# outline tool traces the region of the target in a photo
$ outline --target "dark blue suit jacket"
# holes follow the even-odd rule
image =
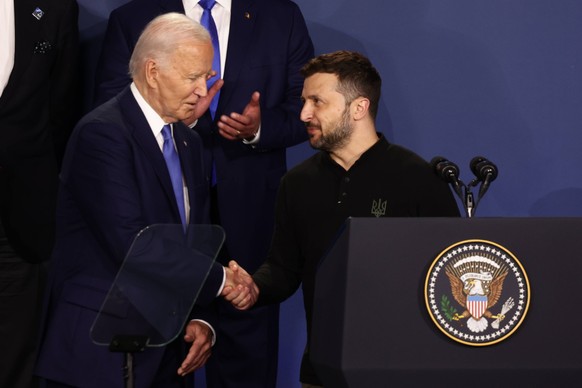
[[[152,224],[180,224],[180,218],[168,171],[161,151],[143,114],[130,90],[127,88],[117,96],[90,113],[79,122],[69,142],[62,169],[57,218],[57,239],[52,259],[52,267],[49,275],[50,297],[45,317],[44,338],[36,371],[44,377],[76,386],[92,387],[122,387],[123,381],[119,368],[123,361],[123,355],[110,353],[107,348],[93,344],[89,335],[91,326],[134,238],[141,229]],[[174,125],[174,136],[189,194],[190,204],[190,224],[209,223],[208,209],[209,197],[199,137],[180,122]],[[164,349],[147,349],[136,355],[137,386],[147,387],[159,366]],[[212,269],[200,298],[206,303],[215,297],[222,280],[222,268],[216,264]],[[181,334],[176,341],[182,342]]]
[[[298,70],[314,55],[312,42],[309,36],[303,16],[295,3],[287,0],[233,0],[226,66],[223,76],[225,83],[221,91],[216,117],[233,112],[241,113],[255,91],[261,92],[261,129],[260,142],[253,146],[237,141],[222,139],[208,113],[199,120],[195,129],[202,138],[206,155],[205,161],[209,171],[213,160],[216,167],[218,183],[218,204],[222,225],[226,231],[228,251],[248,272],[253,272],[264,260],[268,251],[274,220],[274,203],[280,179],[286,171],[286,148],[307,140],[306,129],[299,119],[303,79]],[[145,25],[157,15],[168,12],[184,12],[182,0],[135,0],[112,12],[97,75],[96,100],[99,104],[130,82],[127,73],[127,65],[134,46]]]

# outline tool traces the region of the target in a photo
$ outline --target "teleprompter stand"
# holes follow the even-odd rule
[[[101,346],[108,346],[111,352],[121,352],[125,354],[124,377],[126,388],[134,388],[135,378],[133,360],[135,354],[143,351],[150,347],[162,347],[175,340],[182,330],[199,295],[224,239],[224,231],[217,225],[190,225],[185,233],[182,225],[152,225],[142,230],[135,239],[127,255],[91,328],[91,338],[94,343]]]

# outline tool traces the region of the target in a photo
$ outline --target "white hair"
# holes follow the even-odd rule
[[[152,59],[156,61],[160,66],[167,66],[172,55],[179,46],[187,41],[191,42],[208,43],[212,41],[208,32],[203,26],[184,15],[179,13],[168,13],[159,16],[149,22],[140,36],[133,51],[129,64],[129,74],[133,78],[143,70],[146,61]]]

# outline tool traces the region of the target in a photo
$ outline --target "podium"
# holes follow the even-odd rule
[[[435,387],[465,384],[474,387],[526,386],[531,387],[571,387],[582,383],[582,305],[579,301],[582,270],[582,218],[353,218],[347,220],[336,241],[320,264],[317,274],[310,348],[312,362],[325,387]],[[519,260],[528,276],[531,294],[529,309],[521,325],[507,339],[489,346],[476,347],[456,342],[441,332],[429,314],[425,301],[425,280],[430,267],[439,254],[457,242],[472,239],[492,241],[510,250]]]

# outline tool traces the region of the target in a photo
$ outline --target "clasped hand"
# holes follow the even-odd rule
[[[225,267],[226,277],[226,282],[221,295],[235,307],[240,310],[246,310],[256,303],[259,294],[259,290],[252,278],[248,273],[233,260]],[[212,331],[205,322],[193,320],[187,325],[184,340],[191,344],[188,354],[178,370],[178,374],[182,376],[192,372],[205,364],[211,354],[212,340]]]
[[[225,267],[226,273],[226,283],[221,295],[237,309],[242,310],[247,310],[255,304],[259,295],[259,289],[249,274],[233,260],[231,260],[228,267]]]

